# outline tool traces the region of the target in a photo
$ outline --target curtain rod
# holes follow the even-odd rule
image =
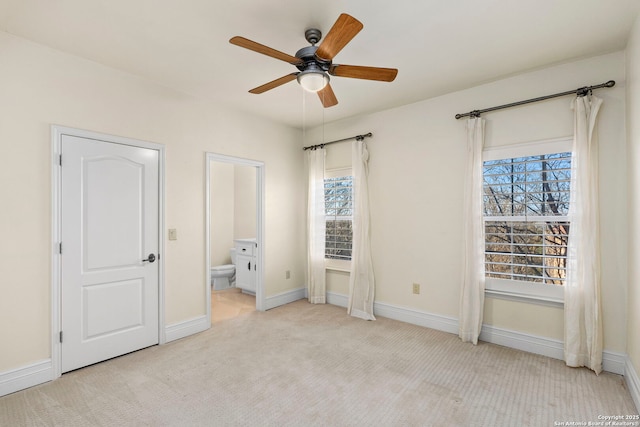
[[[558,97],[574,94],[578,96],[585,96],[594,89],[614,87],[615,83],[614,79],[605,83],[597,85],[583,87],[573,90],[535,98],[512,103],[489,108],[480,110],[476,110],[462,114],[456,114],[454,118],[458,119],[469,116],[472,117],[478,117],[483,113],[512,107],[521,105],[545,100]]]
[[[370,131],[369,133],[355,136],[338,140],[327,142],[320,144],[304,147],[303,150],[307,150],[309,149],[314,150],[318,148],[324,148],[325,145],[334,144],[332,143],[342,142],[354,139],[358,140],[362,140],[367,137],[372,137],[372,133]]]

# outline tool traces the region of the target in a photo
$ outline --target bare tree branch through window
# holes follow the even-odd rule
[[[353,176],[342,176],[344,177],[325,178],[325,193],[326,227],[325,258],[347,260],[351,260],[353,231],[352,227],[353,205]]]
[[[563,285],[566,277],[566,259],[570,225],[567,219],[570,197],[571,152],[486,161],[484,163],[485,267],[487,277]]]

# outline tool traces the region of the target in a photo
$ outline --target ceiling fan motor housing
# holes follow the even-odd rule
[[[324,71],[328,71],[331,65],[331,61],[326,61],[319,58],[315,56],[315,53],[318,48],[317,46],[309,46],[301,49],[296,52],[295,56],[303,61],[303,64],[295,66],[301,71],[304,71],[311,68],[315,68]]]

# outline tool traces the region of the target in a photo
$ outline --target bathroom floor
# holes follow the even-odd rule
[[[212,323],[230,319],[254,311],[256,306],[255,296],[242,293],[241,289],[235,288],[230,288],[224,290],[212,291],[211,306],[211,319]]]

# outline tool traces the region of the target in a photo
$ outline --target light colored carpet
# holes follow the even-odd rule
[[[58,380],[0,398],[0,426],[225,426],[229,425],[284,426],[553,426],[555,422],[581,422],[598,421],[598,415],[638,414],[621,376],[605,373],[598,376],[587,370],[569,368],[561,361],[484,343],[474,346],[462,343],[453,335],[384,318],[369,322],[348,317],[342,308],[299,301],[267,312],[253,312],[216,324],[209,331],[162,346],[153,347],[64,375]]]

